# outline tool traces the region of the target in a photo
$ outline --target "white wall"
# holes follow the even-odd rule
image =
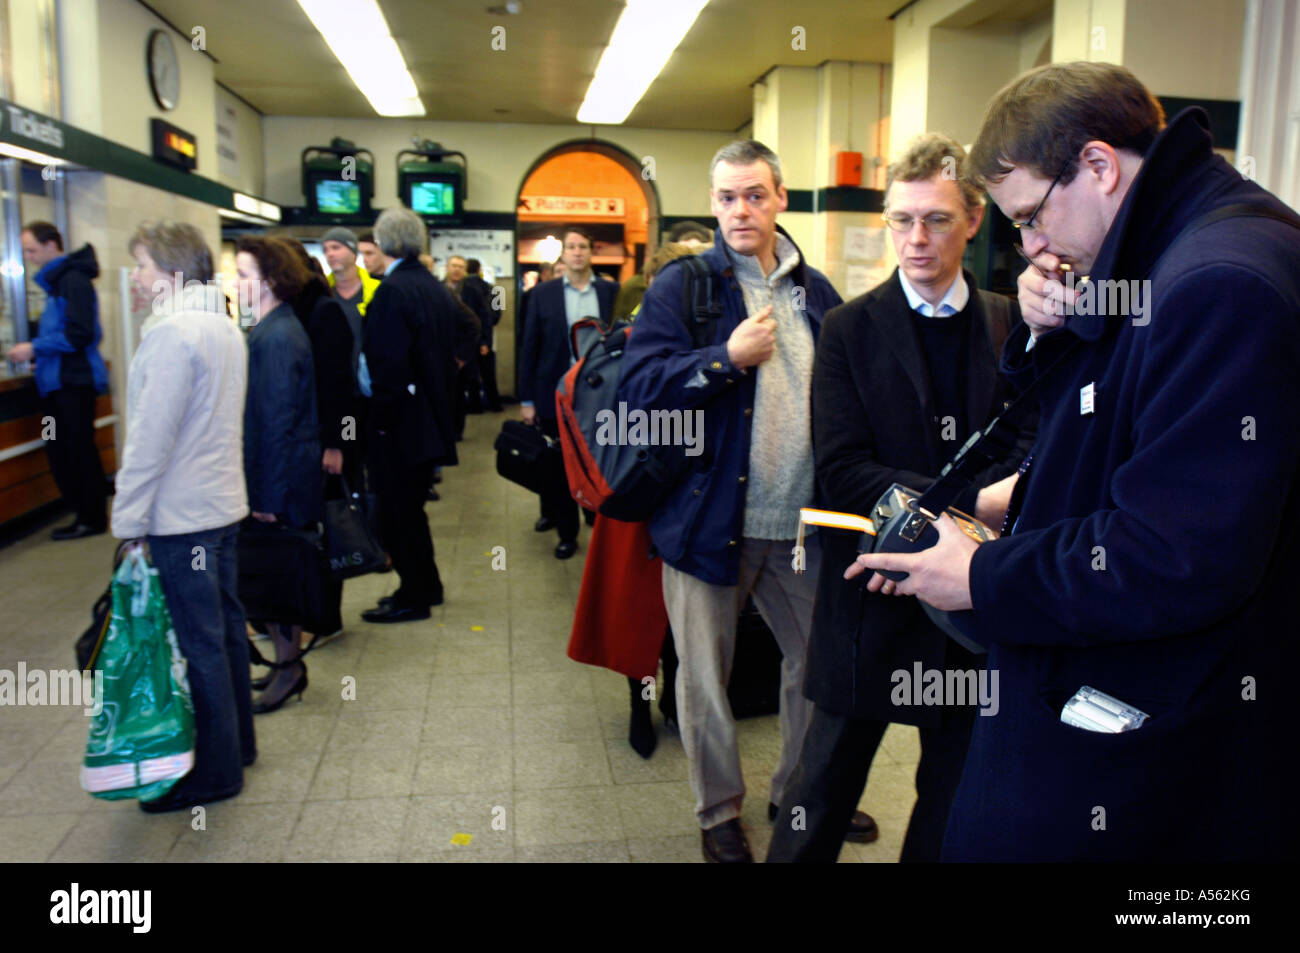
[[[57,111],[57,105],[48,101],[45,85],[45,62],[43,54],[45,47],[45,35],[42,29],[42,5],[30,0],[12,0],[8,5],[9,33],[6,44],[13,87],[11,91],[12,100],[25,107],[48,115]]]
[[[1127,0],[1124,63],[1157,95],[1237,101],[1240,94],[1240,79],[1246,0]],[[1293,61],[1298,52],[1291,50]]]
[[[265,116],[262,120],[266,198],[283,205],[303,206],[300,175],[302,150],[307,146],[324,145],[338,135],[374,152],[376,165],[374,207],[383,208],[398,204],[395,164],[397,151],[410,146],[412,138],[433,139],[444,147],[465,152],[469,163],[467,210],[514,213],[517,192],[529,167],[549,149],[566,141],[592,137],[618,145],[639,160],[653,156],[662,215],[704,215],[708,209],[708,165],[715,151],[735,136],[729,131],[688,131],[550,124],[452,122],[398,119],[336,119],[309,117]]]
[[[215,138],[215,91],[213,62],[202,52],[193,50],[187,37],[177,34],[135,0],[99,0],[99,75],[103,90],[101,135],[145,154],[152,153],[150,119],[157,116],[196,136],[198,148],[197,173],[213,180],[217,177]],[[152,29],[163,28],[171,35],[179,59],[180,89],[178,107],[167,112],[159,108],[153,97],[146,72],[146,42]],[[79,70],[80,64],[65,60],[65,70]]]

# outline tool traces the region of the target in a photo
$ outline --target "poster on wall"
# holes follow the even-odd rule
[[[239,181],[238,114],[233,100],[219,89],[217,99],[216,145],[218,158],[218,175],[229,180]]]
[[[437,273],[443,275],[448,257],[456,255],[466,258],[476,258],[481,262],[484,279],[490,283],[513,276],[514,270],[514,232],[507,229],[430,229],[430,253],[436,260]]]

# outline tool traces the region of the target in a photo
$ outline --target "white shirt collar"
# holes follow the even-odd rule
[[[963,273],[959,271],[956,278],[945,294],[936,310],[910,285],[900,267],[898,274],[905,295],[911,308],[928,317],[945,317],[960,312],[969,302],[969,292]]]

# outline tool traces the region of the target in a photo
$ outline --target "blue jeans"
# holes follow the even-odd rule
[[[243,785],[243,765],[256,757],[251,700],[250,668],[244,611],[237,595],[237,523],[225,527],[193,533],[147,537],[152,563],[157,569],[182,654],[186,659],[195,717],[196,755],[195,768],[172,791],[199,800],[237,793]]]

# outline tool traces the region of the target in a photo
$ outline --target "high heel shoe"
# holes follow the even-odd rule
[[[260,714],[274,712],[284,705],[288,698],[296,694],[301,702],[301,697],[307,686],[308,680],[306,667],[304,664],[302,673],[292,686],[277,699],[270,701],[263,699],[253,701],[252,714]]]

